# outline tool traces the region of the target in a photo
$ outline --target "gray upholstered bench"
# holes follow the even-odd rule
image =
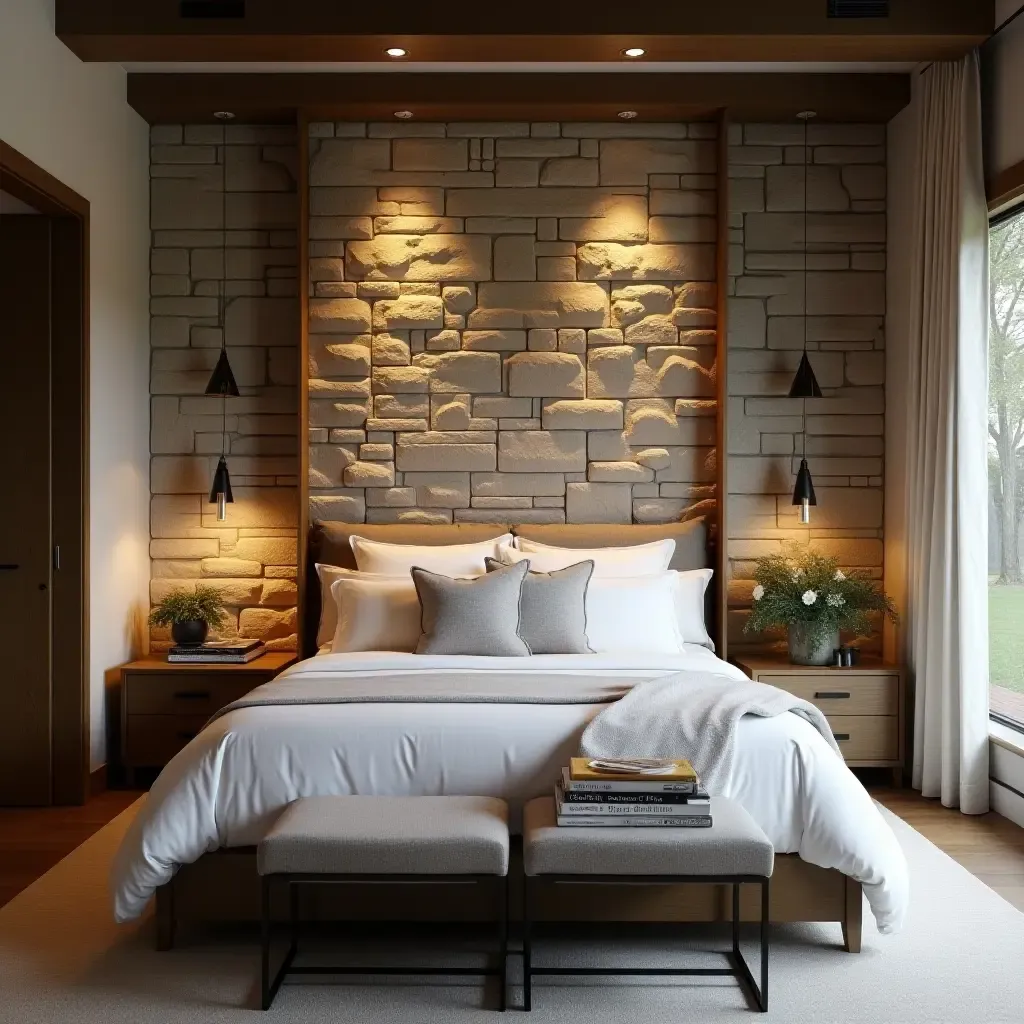
[[[553,798],[533,799],[524,809],[523,833],[524,879],[523,919],[524,923],[524,1010],[531,1008],[531,979],[533,975],[729,975],[748,985],[760,1011],[767,1012],[769,892],[774,856],[772,844],[746,811],[733,801],[715,797],[712,807],[713,825],[708,828],[601,827],[558,827]],[[585,884],[666,884],[685,883],[732,884],[732,949],[724,952],[731,966],[722,968],[580,968],[549,966],[537,967],[532,964],[532,923],[531,904],[538,882]],[[759,987],[739,947],[739,890],[742,883],[758,884],[761,892],[760,947],[761,965]]]
[[[496,975],[501,983],[499,1009],[505,1009],[507,943],[509,838],[507,805],[502,800],[483,797],[387,797],[331,796],[300,799],[288,806],[257,847],[257,866],[263,882],[261,990],[263,1009],[268,1009],[286,975]],[[500,890],[498,965],[486,968],[363,966],[294,966],[298,943],[298,890],[302,885],[379,882],[411,883],[496,882]],[[290,895],[290,947],[273,979],[270,973],[271,891],[274,883],[287,885]]]

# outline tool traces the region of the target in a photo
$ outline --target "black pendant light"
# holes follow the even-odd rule
[[[206,395],[220,395],[222,399],[222,449],[213,480],[209,501],[217,506],[216,519],[221,522],[226,521],[226,505],[233,502],[233,498],[228,467],[226,461],[227,436],[226,415],[226,400],[228,396],[239,397],[239,389],[228,358],[226,341],[226,147],[222,146],[222,271],[218,292],[218,319],[221,335],[221,352],[205,391]]]
[[[806,458],[806,404],[805,399],[823,397],[807,354],[807,277],[808,162],[807,121],[816,115],[814,111],[804,111],[797,115],[803,122],[804,175],[803,194],[803,273],[804,277],[803,344],[803,354],[788,395],[792,398],[801,398],[801,425],[802,455],[793,493],[792,505],[800,507],[800,522],[805,525],[810,523],[810,507],[817,504],[813,483]]]

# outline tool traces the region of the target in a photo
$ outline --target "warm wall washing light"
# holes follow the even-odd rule
[[[409,110],[399,110],[394,112],[394,117],[405,120],[413,118],[413,112]]]
[[[619,111],[617,116],[622,119],[628,120],[636,118],[638,115],[638,111],[629,110]]]
[[[628,58],[638,58],[644,56],[646,52],[645,48],[637,47],[630,47],[622,50],[622,54]]]
[[[399,47],[388,47],[385,52],[390,58],[402,58],[408,55],[406,49]]]

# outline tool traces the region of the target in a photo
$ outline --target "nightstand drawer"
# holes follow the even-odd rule
[[[899,761],[899,719],[895,716],[840,716],[828,715],[827,717],[841,751],[848,762]]]
[[[193,715],[136,714],[129,715],[125,723],[125,748],[123,752],[124,763],[131,767],[162,767],[202,729],[209,717],[205,714]]]
[[[266,677],[250,674],[207,674],[189,672],[172,674],[125,674],[125,707],[128,715],[180,715],[209,717],[224,706],[241,697],[270,678],[271,672]]]
[[[866,675],[862,676],[842,670],[819,675],[769,676],[762,680],[814,704],[828,715],[836,714],[846,716],[896,716],[899,712],[899,676]]]

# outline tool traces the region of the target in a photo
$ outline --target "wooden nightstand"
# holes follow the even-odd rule
[[[136,768],[161,768],[190,741],[215,712],[260,685],[271,680],[299,658],[294,652],[269,652],[247,664],[191,664],[169,663],[164,655],[152,655],[121,667],[121,762],[130,785],[134,785],[134,773]]]
[[[894,785],[901,786],[904,761],[905,728],[904,673],[900,667],[870,658],[862,658],[859,665],[849,668],[816,667],[791,664],[783,655],[752,654],[735,656],[732,661],[753,680],[768,683],[811,702],[824,712],[849,767],[884,767],[892,769]]]

